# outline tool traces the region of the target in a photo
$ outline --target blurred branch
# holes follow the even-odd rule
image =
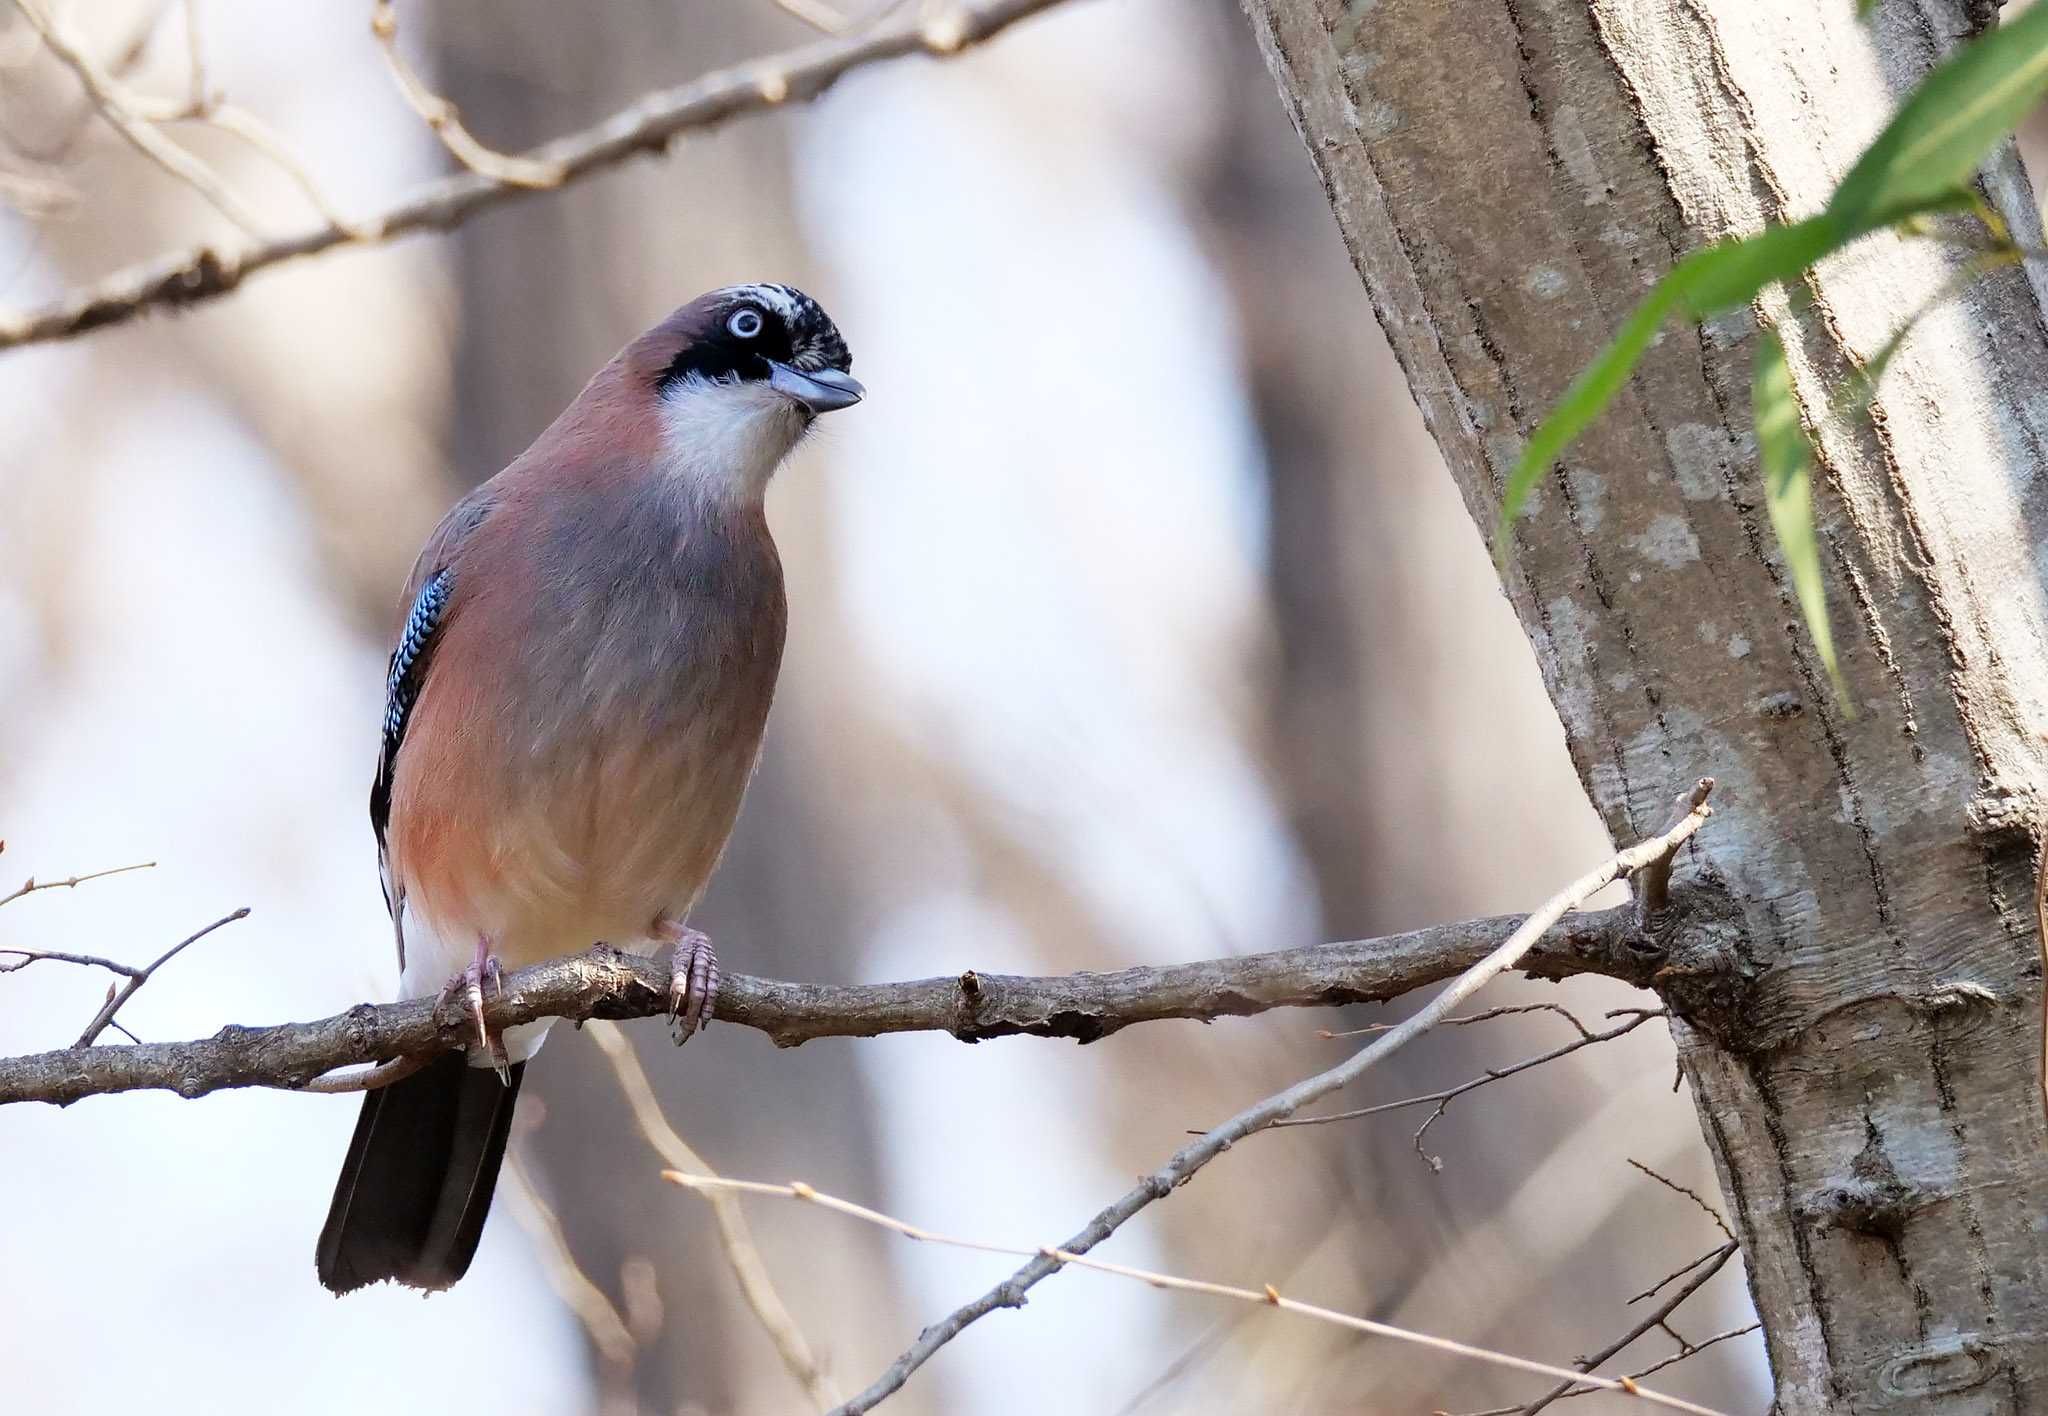
[[[744,1298],[794,1379],[803,1387],[817,1410],[829,1410],[840,1398],[769,1277],[740,1206],[732,1195],[708,1188],[703,1192],[711,1207],[724,1254]],[[712,1168],[669,1124],[631,1042],[620,1029],[605,1021],[595,1021],[588,1030],[613,1069],[636,1122],[649,1144],[668,1166],[708,1175]]]
[[[725,974],[714,1003],[718,1021],[756,1028],[783,1047],[823,1038],[938,1030],[970,1043],[1019,1034],[1093,1041],[1136,1023],[1176,1018],[1210,1020],[1286,1007],[1321,1007],[1385,1001],[1467,970],[1528,926],[1524,917],[1508,916],[1453,923],[1399,935],[1177,965],[1043,977],[969,973],[907,982],[857,985],[804,984]],[[439,1017],[432,999],[363,1006],[319,1021],[261,1027],[228,1026],[208,1039],[130,1047],[78,1048],[0,1059],[0,1104],[29,1101],[63,1104],[104,1093],[162,1088],[191,1098],[226,1088],[257,1086],[298,1089],[337,1068],[433,1053],[468,1044],[475,1026],[464,1009],[452,1005]],[[1592,972],[1647,988],[1696,928],[1705,942],[1692,956],[1719,957],[1718,925],[1726,899],[1707,885],[1681,885],[1655,936],[1639,929],[1633,905],[1543,921],[1520,970],[1552,980]],[[659,960],[595,950],[517,971],[485,1007],[494,1029],[548,1017],[626,1019],[667,1014],[669,969]],[[1710,988],[1716,979],[1711,963],[1695,963],[1664,981]]]
[[[1637,1387],[1631,1379],[1592,1377],[1543,1363],[1375,1321],[1285,1297],[1271,1283],[1255,1289],[1184,1278],[1095,1259],[1075,1251],[1046,1247],[1027,1249],[958,1238],[935,1232],[818,1191],[802,1181],[787,1185],[725,1179],[668,1170],[662,1178],[687,1188],[704,1192],[735,1191],[795,1199],[845,1214],[914,1240],[977,1251],[1028,1257],[1060,1267],[1069,1264],[1145,1283],[1155,1288],[1222,1297],[1282,1310],[1369,1335],[1385,1337],[1489,1364],[1533,1374],[1566,1378],[1568,1386],[1588,1383],[1653,1404],[1706,1416],[1716,1416],[1712,1409]]]
[[[34,892],[58,889],[73,889],[81,884],[119,874],[153,868],[156,863],[152,861],[121,866],[73,876],[62,880],[39,881],[31,875],[20,887],[0,898],[0,906],[6,905]],[[27,952],[18,950],[0,950],[0,952],[14,953]],[[107,965],[121,972],[121,966]],[[0,842],[0,850],[4,850],[5,842]]]
[[[499,184],[545,190],[559,186],[568,172],[562,161],[543,161],[507,155],[478,142],[461,121],[455,104],[431,90],[401,54],[397,44],[397,13],[390,0],[375,0],[370,24],[394,80],[405,100],[449,152],[468,169]]]
[[[827,40],[713,73],[678,87],[653,92],[590,128],[562,137],[515,159],[561,172],[555,190],[642,153],[662,152],[681,134],[786,103],[814,99],[851,69],[917,52],[946,56],[972,46],[1061,0],[994,0],[978,7],[945,9],[865,35]],[[0,317],[0,348],[68,337],[133,318],[147,309],[188,305],[226,294],[258,270],[340,246],[375,246],[412,232],[452,229],[477,212],[537,190],[471,169],[425,185],[378,215],[349,224],[329,219],[319,226],[226,253],[204,245],[139,264],[39,308]]]
[[[599,1356],[615,1371],[630,1369],[637,1357],[638,1344],[617,1308],[577,1262],[554,1211],[541,1194],[526,1167],[520,1147],[514,1146],[505,1155],[503,1192],[509,1197],[522,1227],[533,1238],[550,1283],[583,1326]]]
[[[95,63],[70,36],[59,28],[37,0],[14,0],[15,6],[56,57],[76,76],[93,106],[122,137],[164,171],[191,188],[231,222],[252,237],[262,238],[262,226],[251,209],[225,185],[221,178],[197,156],[163,135],[148,118],[133,110],[115,80]]]
[[[900,1389],[912,1372],[966,1328],[998,1307],[1022,1307],[1027,1291],[1077,1255],[1092,1250],[1143,1209],[1165,1197],[1238,1142],[1289,1117],[1303,1107],[1354,1082],[1369,1069],[1437,1025],[1483,985],[1520,962],[1555,923],[1611,882],[1649,867],[1662,874],[1679,848],[1703,825],[1712,811],[1706,804],[1714,779],[1702,778],[1675,802],[1670,824],[1659,835],[1621,851],[1564,888],[1518,926],[1504,943],[1470,966],[1418,1012],[1344,1062],[1258,1102],[1175,1152],[1163,1165],[1099,1213],[1056,1252],[1044,1251],[1008,1278],[929,1327],[869,1386],[833,1416],[859,1416]]]

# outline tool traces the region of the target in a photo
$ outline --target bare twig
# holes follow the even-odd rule
[[[1631,1306],[1638,1302],[1654,1297],[1672,1282],[1695,1270],[1702,1264],[1714,1259],[1719,1252],[1718,1246],[1701,1254],[1669,1273],[1641,1292],[1626,1301]]]
[[[977,1251],[1026,1257],[1058,1267],[1072,1265],[1143,1282],[1156,1288],[1221,1297],[1271,1307],[1367,1334],[1390,1338],[1477,1361],[1539,1375],[1567,1377],[1576,1382],[1592,1381],[1655,1405],[1713,1416],[1709,1408],[1632,1386],[1619,1379],[1588,1377],[1548,1364],[1405,1329],[1285,1297],[1270,1283],[1256,1289],[1189,1279],[1100,1260],[1063,1248],[1024,1248],[963,1239],[916,1226],[861,1205],[822,1193],[802,1181],[785,1185],[738,1180],[666,1170],[662,1178],[687,1188],[706,1192],[733,1191],[795,1199],[845,1214],[914,1240]]]
[[[113,79],[56,24],[38,0],[13,0],[16,6],[55,56],[77,77],[92,104],[125,140],[170,175],[185,184],[252,238],[262,238],[261,220],[221,181],[220,176],[191,152],[165,137],[151,122],[130,108]]]
[[[1669,908],[1669,886],[1676,855],[1675,850],[1647,864],[1632,876],[1631,885],[1640,924],[1647,928]],[[1682,797],[1674,805],[1673,813],[1666,821],[1662,831],[1673,829],[1684,819],[1688,809],[1688,800]]]
[[[568,172],[561,160],[540,160],[506,155],[481,143],[462,125],[456,105],[433,91],[404,58],[397,44],[398,18],[391,0],[375,0],[370,24],[393,79],[408,104],[454,157],[469,169],[496,183],[543,190],[559,186]]]
[[[1414,1150],[1434,1170],[1441,1170],[1441,1161],[1425,1152],[1422,1145],[1425,1134],[1446,1112],[1451,1101],[1473,1090],[1561,1058],[1594,1044],[1619,1038],[1651,1020],[1666,1016],[1662,1009],[1614,1009],[1608,1016],[1632,1015],[1629,1020],[1599,1033],[1581,1030],[1583,1035],[1548,1051],[1500,1068],[1492,1068],[1462,1083],[1435,1092],[1336,1113],[1290,1119],[1275,1123],[1276,1127],[1312,1126],[1361,1118],[1430,1103],[1436,1107],[1413,1135]]]
[[[1527,921],[1510,916],[1447,924],[1400,935],[1167,966],[1045,977],[979,973],[887,984],[815,985],[723,974],[715,1003],[719,1020],[756,1028],[784,1047],[823,1038],[937,1030],[969,1042],[1019,1034],[1093,1041],[1136,1023],[1176,1018],[1211,1020],[1287,1007],[1334,1006],[1385,1000],[1456,975],[1496,948]],[[316,1022],[225,1029],[209,1039],[0,1057],[0,1105],[28,1100],[64,1105],[90,1095],[159,1088],[192,1097],[227,1088],[261,1086],[296,1089],[336,1069],[463,1046],[475,1036],[467,1010],[451,1007],[437,1018],[431,999],[353,1008]],[[625,1019],[666,1013],[669,970],[658,960],[595,951],[519,970],[485,1004],[488,1022],[501,1029],[545,1017]],[[1719,952],[1720,894],[1703,885],[1660,942],[1644,939],[1629,906],[1580,914],[1552,925],[1517,967],[1534,976],[1556,979],[1591,972],[1647,986],[1669,948]]]
[[[821,33],[836,37],[846,35],[854,26],[849,17],[821,0],[772,0],[776,7]]]
[[[74,1045],[76,1049],[88,1049],[107,1026],[113,1022],[116,1014],[157,971],[177,957],[187,947],[226,925],[247,917],[250,911],[246,905],[205,926],[169,948],[141,970],[130,975],[126,984],[104,1004]]]
[[[181,100],[162,99],[139,93],[117,82],[140,60],[157,19],[153,18],[138,28],[95,73],[98,88],[87,87],[84,112],[90,112],[101,94],[138,124],[153,125],[193,122],[209,125],[248,145],[286,174],[322,219],[352,234],[361,234],[361,228],[341,215],[301,160],[290,149],[287,143],[256,115],[228,102],[223,95],[208,91],[196,0],[185,0],[182,5],[188,69],[187,96]],[[32,187],[26,195],[32,200],[37,194]]]
[[[1581,1359],[1576,1365],[1584,1375],[1576,1381],[1566,1381],[1537,1400],[1519,1409],[1518,1416],[1534,1416],[1555,1401],[1592,1382],[1591,1373],[1603,1363],[1622,1351],[1646,1333],[1663,1325],[1673,1312],[1717,1274],[1740,1247],[1732,1238],[1721,1247],[1707,1265],[1625,1334],[1598,1352]]]
[[[773,1284],[740,1206],[730,1195],[710,1188],[702,1191],[710,1204],[725,1257],[744,1298],[789,1371],[819,1410],[830,1409],[840,1398]],[[641,1132],[666,1165],[706,1175],[712,1170],[668,1123],[630,1040],[612,1023],[596,1020],[587,1030],[611,1064]]]
[[[1761,1330],[1761,1321],[1754,1322],[1715,1334],[1696,1343],[1681,1343],[1681,1349],[1629,1373],[1628,1381],[1636,1382],[1688,1359],[1716,1345]],[[1508,1405],[1471,1413],[1467,1416],[1516,1416],[1524,1409],[1520,1406]],[[1580,1384],[1556,1398],[1561,1401],[1594,1394],[1603,1389]]]
[[[295,1089],[314,1094],[350,1094],[381,1089],[413,1075],[427,1066],[437,1054],[424,1053],[399,1057],[358,1070],[332,1073],[318,1077]]]
[[[1736,1237],[1719,1210],[1691,1188],[1679,1184],[1662,1175],[1646,1164],[1633,1158],[1625,1158],[1630,1166],[1674,1192],[1692,1201],[1716,1226],[1729,1242],[1736,1242]]]
[[[1763,1325],[1759,1320],[1718,1333],[1695,1343],[1682,1344],[1681,1350],[1656,1361],[1630,1374],[1631,1380],[1638,1380],[1674,1365],[1720,1343],[1759,1331]],[[1589,1389],[1583,1388],[1564,1394],[1568,1397],[1588,1394]]]
[[[618,1310],[578,1264],[551,1206],[542,1198],[525,1165],[518,1146],[505,1156],[503,1193],[511,1200],[520,1223],[534,1239],[551,1285],[582,1324],[601,1358],[616,1369],[629,1370],[637,1358],[638,1344]]]
[[[1668,831],[1619,853],[1557,894],[1526,920],[1500,947],[1470,967],[1419,1012],[1346,1061],[1259,1102],[1178,1150],[1166,1163],[1101,1212],[1062,1246],[1063,1252],[1081,1255],[1106,1239],[1134,1215],[1163,1198],[1238,1141],[1294,1114],[1301,1108],[1353,1082],[1368,1069],[1432,1028],[1488,981],[1513,966],[1536,945],[1546,929],[1607,884],[1657,861],[1666,861],[1708,818],[1712,778],[1702,778],[1680,802],[1683,813]],[[1002,1282],[929,1327],[872,1384],[834,1414],[844,1416],[867,1411],[902,1387],[911,1373],[968,1326],[998,1307],[1020,1307],[1028,1290],[1060,1267],[1063,1260],[1041,1254]]]
[[[63,962],[82,966],[102,968],[132,978],[142,972],[139,968],[98,956],[20,947],[0,946],[0,955],[19,956],[14,963],[0,962],[0,973],[14,972],[40,961]]]
[[[257,151],[288,176],[320,218],[352,239],[365,239],[370,229],[342,215],[310,172],[278,133],[254,114],[217,96],[207,97],[201,107],[174,116],[177,120],[190,119],[204,122],[232,136]]]
[[[1473,1014],[1443,1019],[1441,1026],[1466,1026],[1494,1020],[1502,1017],[1540,1012],[1552,1013],[1566,1019],[1582,1038],[1590,1038],[1591,1032],[1572,1010],[1553,1002],[1534,1002],[1522,1004],[1496,1006]],[[1344,1030],[1317,1029],[1316,1037],[1327,1040],[1376,1035],[1391,1030],[1396,1024],[1382,1023]]]
[[[157,862],[149,861],[101,870],[54,881],[39,881],[33,877],[28,878],[24,884],[5,896],[0,896],[0,906],[4,906],[34,892],[59,889],[73,889],[81,884],[128,872],[154,868]],[[20,952],[13,950],[8,950],[4,952]]]
[[[561,187],[640,154],[664,151],[679,135],[784,103],[814,99],[850,70],[913,53],[950,54],[985,40],[1061,0],[993,0],[976,8],[949,10],[942,23],[900,23],[867,35],[828,40],[710,74],[680,87],[649,93],[610,118],[520,156],[522,161],[559,165]],[[256,271],[343,245],[374,246],[417,231],[451,229],[479,211],[534,191],[466,170],[422,186],[380,214],[348,227],[332,222],[231,253],[203,245],[137,265],[48,305],[0,319],[0,348],[75,335],[133,318],[144,310],[187,305],[224,295]]]

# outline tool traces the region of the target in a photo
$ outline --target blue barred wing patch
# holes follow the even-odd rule
[[[390,661],[383,732],[385,753],[395,755],[423,680],[425,654],[444,613],[452,587],[453,569],[443,569],[429,580],[415,600]]]

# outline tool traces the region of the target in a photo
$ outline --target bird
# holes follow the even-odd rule
[[[502,988],[502,972],[602,946],[672,956],[670,1015],[681,1042],[710,1021],[719,973],[714,947],[687,923],[726,845],[757,762],[782,655],[787,615],[781,564],[764,512],[771,476],[823,414],[856,404],[864,393],[839,330],[814,299],[784,283],[721,287],[685,304],[625,346],[520,456],[455,504],[424,544],[401,599],[406,618],[391,657],[370,813],[400,970],[400,997],[462,1001],[476,1026],[476,1041],[366,1095],[315,1252],[318,1280],[337,1295],[385,1280],[436,1292],[467,1272],[483,1231],[524,1072],[552,1019],[494,1031],[484,1024],[485,991]]]

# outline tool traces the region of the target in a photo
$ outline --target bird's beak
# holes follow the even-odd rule
[[[865,391],[862,385],[848,374],[830,368],[808,373],[798,370],[787,364],[772,359],[767,361],[771,370],[769,385],[801,404],[813,415],[849,407],[861,400]]]

